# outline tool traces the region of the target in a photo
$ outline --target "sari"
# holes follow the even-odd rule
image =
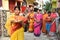
[[[52,23],[52,25],[50,31],[52,32],[56,32],[56,17],[57,17],[56,13],[51,13],[51,18],[54,19]]]
[[[33,32],[34,28],[34,24],[33,26],[34,22],[34,11],[33,13],[29,13],[29,30],[28,28],[29,32]]]
[[[18,16],[16,17],[13,13],[7,20],[7,21],[5,25],[5,29],[6,28],[8,33],[10,36],[10,40],[24,40],[24,29],[22,23],[26,21],[26,20],[27,19],[22,16]],[[23,21],[21,23],[17,22],[16,23],[12,23],[12,20],[18,20],[16,21],[21,20]]]
[[[56,13],[51,13],[51,17],[53,20],[52,24],[51,25],[50,31],[49,35],[54,36],[56,31],[56,17],[57,17]]]
[[[46,21],[45,21],[48,16],[47,12],[46,14],[43,14],[43,19],[42,30],[43,33],[46,33]]]
[[[35,14],[35,18],[33,19],[35,19],[34,24],[34,35],[36,36],[40,36],[41,32],[42,20],[43,16],[42,18],[42,14],[38,13],[40,14]],[[38,22],[37,23],[37,21],[38,21]]]

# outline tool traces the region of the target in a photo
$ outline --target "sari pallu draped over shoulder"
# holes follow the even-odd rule
[[[29,30],[28,28],[29,32],[33,32],[34,28],[34,24],[33,26],[34,22],[34,12],[30,13],[29,12],[28,18],[29,16],[28,20],[29,18]]]
[[[56,20],[57,16],[56,13],[51,13],[51,17],[53,20],[51,26],[49,35],[54,36],[56,31]]]
[[[43,20],[42,14],[38,13],[40,14],[35,14],[34,20],[35,18],[34,25],[34,35],[36,36],[40,36],[42,24],[42,18]],[[39,20],[39,22],[36,21]]]
[[[6,28],[8,33],[10,36],[10,40],[24,40],[24,33],[23,24],[19,23],[11,23],[12,20],[16,20],[15,17],[15,15],[11,15],[9,19],[7,19],[7,21],[5,25],[5,29]],[[18,16],[17,19],[18,20],[22,20],[22,22],[25,22],[27,19],[22,16]]]
[[[54,19],[51,25],[51,27],[50,31],[52,32],[56,32],[56,17],[57,17],[56,13],[52,13],[51,16],[52,19]]]
[[[27,19],[28,18],[24,18],[23,16],[19,16],[17,17],[18,19],[16,20],[22,20],[18,23],[16,23],[12,25],[11,33],[12,33],[22,27],[23,27],[24,24],[22,23],[25,23]]]
[[[45,21],[48,16],[47,12],[46,14],[43,14],[43,19],[42,30],[43,33],[46,33],[46,21]]]

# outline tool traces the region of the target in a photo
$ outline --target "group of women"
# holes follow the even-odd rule
[[[36,37],[40,36],[41,32],[47,34],[47,32],[50,36],[50,34],[53,35],[54,35],[54,34],[56,31],[56,20],[55,19],[57,18],[57,14],[54,12],[51,13],[49,10],[48,14],[45,10],[43,15],[40,11],[42,10],[38,9],[37,12],[34,12],[34,11],[33,7],[30,7],[30,9],[26,16],[20,16],[20,11],[21,11],[19,7],[17,5],[14,9],[14,13],[8,18],[6,24],[5,25],[5,29],[6,27],[7,31],[11,38],[9,39],[14,40],[24,40],[24,28],[29,30],[27,31],[29,32],[33,32],[35,36],[38,36]],[[27,25],[29,26],[26,26]],[[27,27],[28,27],[28,28],[27,29]]]
[[[46,12],[46,10],[45,10],[43,15],[41,12],[41,10],[37,9],[37,12],[33,13],[35,12],[32,10],[28,13],[29,15],[28,14],[29,20],[28,19],[29,23],[28,30],[30,32],[34,32],[35,37],[36,36],[40,36],[41,32],[45,34],[52,35],[54,35],[56,31],[56,19],[58,16],[58,15],[55,11],[54,9],[53,12],[48,11],[50,12]]]

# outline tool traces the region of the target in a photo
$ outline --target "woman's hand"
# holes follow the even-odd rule
[[[20,20],[13,20],[10,22],[15,23],[20,23],[22,21]]]
[[[39,21],[41,20],[36,20],[37,23],[41,22]]]

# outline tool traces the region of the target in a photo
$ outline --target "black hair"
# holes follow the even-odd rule
[[[39,9],[37,10],[41,11],[43,10]]]
[[[19,6],[15,6],[14,9],[15,11],[17,7],[19,11],[20,9],[20,7]]]
[[[51,14],[51,11],[48,11],[48,14]]]
[[[29,5],[30,8],[35,6],[33,6],[33,5]]]
[[[37,12],[38,8],[34,8],[34,12]]]
[[[37,12],[39,10],[40,11],[42,10],[37,8]]]

